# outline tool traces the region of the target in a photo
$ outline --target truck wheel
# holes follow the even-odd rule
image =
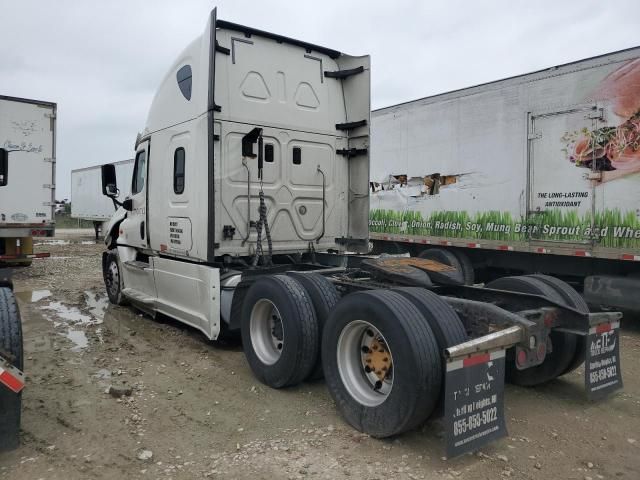
[[[575,355],[577,344],[575,335],[552,331],[549,336],[553,348],[547,354],[542,364],[523,370],[517,370],[515,360],[515,348],[507,349],[506,368],[506,379],[511,383],[522,386],[534,386],[548,382],[563,374],[570,365]],[[502,277],[487,284],[486,288],[541,295],[559,303],[564,303],[563,298],[549,285],[538,279],[527,276],[515,276],[513,277]]]
[[[13,292],[8,288],[0,288],[0,349],[14,357],[11,363],[19,369],[23,370],[23,352],[21,320]],[[21,410],[21,400],[22,394],[16,394],[0,384],[0,452],[16,448],[19,444],[19,437]]]
[[[464,325],[456,313],[450,305],[436,294],[428,290],[418,287],[404,287],[393,289],[415,305],[428,322],[436,338],[441,355],[444,349],[467,341],[468,337]]]
[[[117,250],[114,249],[107,252],[105,260],[103,264],[103,277],[109,300],[113,304],[120,305],[124,305],[127,303],[122,291],[123,284]]]
[[[325,323],[331,312],[340,300],[340,296],[334,284],[323,276],[317,273],[289,272],[288,275],[297,280],[302,284],[312,302],[315,312],[318,325],[318,343],[320,341]],[[318,380],[323,378],[323,373],[322,362],[320,352],[320,346],[318,346],[318,353],[315,365],[307,380]]]
[[[242,311],[241,328],[243,348],[249,364],[255,376],[262,382],[274,388],[296,385],[309,376],[316,362],[318,355],[318,324],[311,299],[299,281],[285,275],[269,275],[261,278],[251,285],[246,295]]]
[[[565,304],[581,312],[586,313],[590,312],[588,305],[584,299],[575,289],[565,282],[554,277],[542,274],[528,275],[545,283],[556,290],[556,291],[564,300]],[[561,375],[564,375],[573,371],[585,362],[586,344],[585,339],[581,336],[576,336],[576,352],[570,364]]]
[[[467,256],[461,252],[454,253],[451,251],[439,248],[430,248],[421,252],[418,257],[422,258],[437,261],[456,268],[462,275],[465,285],[474,285],[475,275],[472,263]]]
[[[341,299],[325,324],[322,342],[322,356],[326,383],[340,413],[349,424],[360,431],[378,438],[382,438],[398,434],[414,428],[428,418],[433,411],[440,394],[442,382],[441,361],[435,336],[428,323],[413,304],[397,292],[380,290],[351,293]]]

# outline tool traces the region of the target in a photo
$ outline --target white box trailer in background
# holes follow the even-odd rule
[[[54,229],[56,113],[56,103],[14,97],[0,96],[0,147],[2,154],[0,177],[0,264],[17,265],[29,265],[34,257],[44,257],[49,255],[44,253],[33,254],[33,236],[53,236]]]
[[[116,207],[111,199],[101,194],[101,166],[92,166],[71,171],[71,217],[74,218],[93,222],[97,239],[103,223],[109,221],[115,211]],[[113,163],[120,190],[115,199],[121,202],[129,195],[133,169],[133,159],[124,160]]]
[[[380,109],[372,113],[370,232],[377,250],[391,252],[406,251],[431,258],[444,259],[466,267],[468,281],[477,280],[487,281],[507,273],[545,273],[562,276],[578,285],[590,303],[640,311],[640,161],[640,48],[633,48],[528,74]]]

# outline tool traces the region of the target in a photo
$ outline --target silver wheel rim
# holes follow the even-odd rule
[[[267,299],[261,299],[255,303],[251,312],[250,323],[250,336],[254,352],[262,363],[269,365],[273,365],[278,361],[281,355],[284,343],[284,330],[282,322],[282,318],[274,303]]]
[[[393,384],[393,360],[391,351],[386,340],[379,330],[369,323],[362,320],[354,320],[345,326],[340,335],[337,348],[337,364],[340,376],[344,385],[348,392],[356,401],[365,406],[374,407],[383,403],[391,393]]]
[[[116,261],[112,261],[109,265],[108,270],[108,283],[107,287],[110,293],[114,296],[118,294],[119,284],[119,271],[118,266]]]

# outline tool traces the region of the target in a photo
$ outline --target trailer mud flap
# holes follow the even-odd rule
[[[445,382],[445,409],[446,453],[449,458],[474,450],[497,439],[507,435],[504,413],[505,350],[501,349],[488,353],[477,354],[461,359],[453,359],[447,363]]]
[[[619,321],[614,321],[599,324],[590,328],[589,333],[586,337],[585,374],[585,386],[588,398],[593,401],[602,398],[623,386],[620,364]]]

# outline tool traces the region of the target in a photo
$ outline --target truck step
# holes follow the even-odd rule
[[[149,264],[144,262],[133,260],[132,260],[124,262],[124,266],[137,269],[142,270],[149,268]]]
[[[156,299],[144,293],[138,291],[132,288],[126,288],[122,290],[123,295],[134,301],[139,302],[143,304],[149,305],[153,305]]]

